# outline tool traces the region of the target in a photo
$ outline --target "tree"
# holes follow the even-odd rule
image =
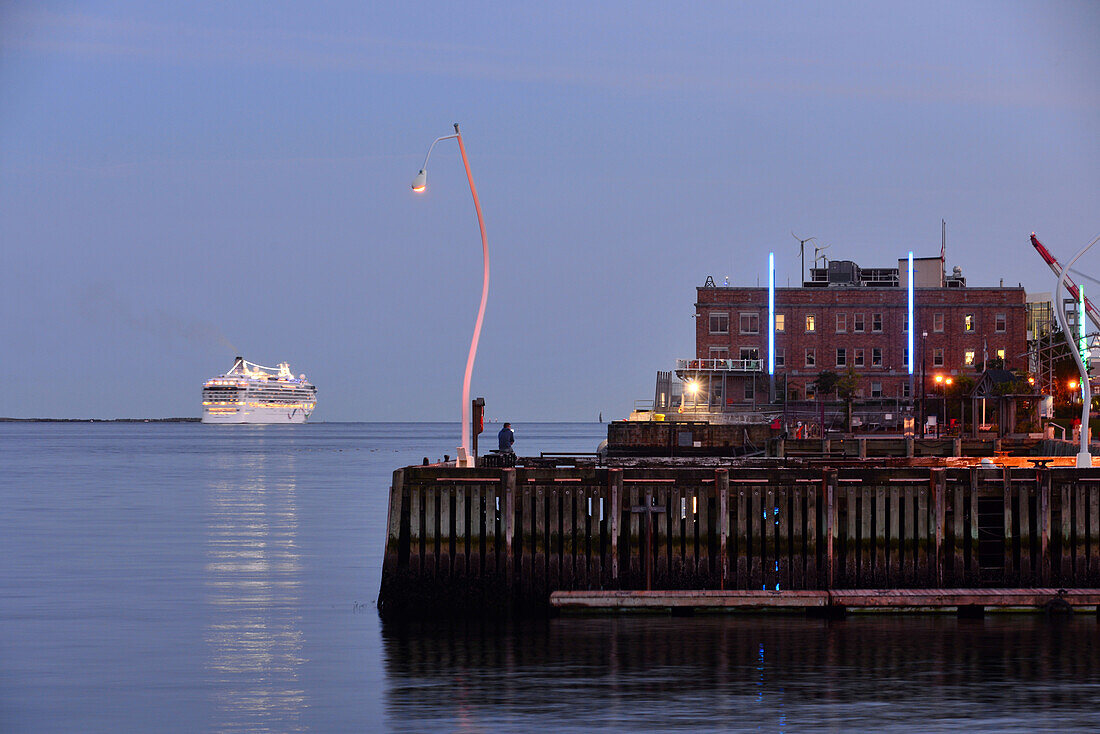
[[[845,400],[846,404],[846,430],[851,432],[852,414],[852,405],[858,382],[857,375],[853,367],[849,366],[843,377],[839,377],[836,382],[835,388],[839,397]]]
[[[827,370],[820,372],[813,382],[815,386],[815,392],[820,396],[826,397],[835,391],[841,378],[837,373]]]

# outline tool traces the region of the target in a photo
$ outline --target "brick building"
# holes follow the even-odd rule
[[[856,395],[863,398],[908,399],[909,375],[907,367],[908,319],[908,272],[903,260],[898,268],[861,269],[851,261],[833,261],[828,267],[811,269],[811,279],[798,288],[775,288],[775,372],[778,395],[795,401],[814,397],[813,382],[823,370],[845,375],[851,367],[857,377]],[[945,274],[941,257],[914,260],[914,391],[919,397],[923,360],[927,394],[935,394],[934,376],[967,375],[976,378],[987,360],[1001,359],[1007,369],[1027,369],[1026,347],[1027,313],[1023,287],[967,287],[957,267],[951,276]],[[677,376],[698,388],[693,400],[714,410],[741,410],[768,403],[768,289],[763,287],[721,287],[709,282],[698,290],[696,308],[696,359],[678,361]]]

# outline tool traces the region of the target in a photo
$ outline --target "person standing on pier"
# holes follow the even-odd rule
[[[511,428],[510,423],[506,422],[501,430],[498,434],[498,448],[500,452],[507,453],[513,453],[514,434]]]

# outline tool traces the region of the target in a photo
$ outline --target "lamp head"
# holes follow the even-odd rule
[[[425,191],[426,187],[426,171],[422,168],[415,177],[412,183],[412,190],[419,193]]]

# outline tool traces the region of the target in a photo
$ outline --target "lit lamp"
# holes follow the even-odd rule
[[[474,459],[469,450],[471,439],[471,414],[470,385],[475,358],[487,300],[489,280],[489,255],[482,213],[458,123],[454,124],[455,134],[437,138],[430,146],[422,167],[412,182],[412,190],[419,193],[426,190],[426,170],[429,157],[435,145],[442,140],[453,139],[457,140],[468,180],[477,216],[483,248],[483,280],[480,304],[474,328],[464,374],[462,398],[461,444],[457,449],[457,466],[462,467],[474,467]]]

